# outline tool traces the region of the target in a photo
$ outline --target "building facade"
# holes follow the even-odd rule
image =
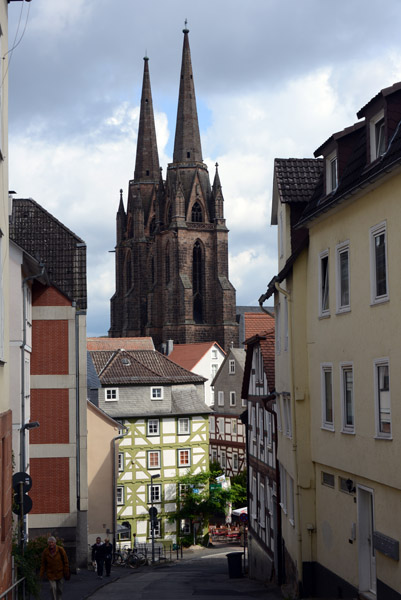
[[[235,291],[229,280],[228,269],[228,236],[223,207],[224,202],[217,165],[212,186],[207,167],[203,162],[188,34],[185,28],[173,160],[168,166],[165,181],[159,166],[148,61],[145,56],[143,83],[134,178],[129,182],[127,205],[125,209],[122,191],[117,217],[116,268],[116,291],[111,300],[111,326],[109,331],[110,337],[151,336],[158,350],[168,339],[181,344],[216,340],[223,349],[227,350],[231,344],[238,345],[238,329],[235,312]]]
[[[209,457],[212,462],[218,462],[226,475],[231,476],[237,475],[246,468],[246,427],[239,416],[246,410],[246,402],[241,396],[245,361],[245,351],[241,348],[231,348],[212,382],[214,389],[214,399],[213,412],[209,418],[210,436]]]
[[[158,541],[174,542],[181,533],[186,534],[193,524],[189,522],[170,522],[169,517],[175,512],[180,496],[180,477],[189,473],[197,473],[208,470],[208,418],[210,410],[204,402],[204,378],[189,372],[156,351],[91,351],[90,355],[102,386],[99,392],[99,407],[127,428],[127,434],[119,441],[118,460],[118,480],[116,492],[117,514],[117,524],[127,528],[123,544],[146,543],[151,539],[149,509],[153,506],[157,511],[155,536]]]
[[[27,295],[32,295],[32,313],[26,321],[21,319],[21,326],[31,330],[30,368],[26,373],[24,385],[24,420],[30,414],[30,420],[39,423],[39,427],[30,431],[26,467],[32,478],[32,487],[29,494],[34,502],[28,518],[29,537],[54,534],[63,537],[73,568],[87,565],[87,517],[88,501],[87,478],[86,337],[86,244],[32,199],[14,199],[10,230],[10,237],[27,255],[39,257],[40,271],[24,280]],[[28,378],[30,378],[30,396],[28,392]],[[20,398],[15,398],[16,403],[20,406]]]
[[[287,554],[287,575],[303,595],[326,595],[334,588],[343,598],[361,597],[393,600],[401,597],[399,547],[401,488],[398,465],[400,439],[398,403],[394,401],[399,378],[398,301],[400,290],[398,225],[401,217],[398,199],[401,187],[401,83],[381,91],[357,113],[358,123],[332,135],[315,153],[316,164],[275,162],[276,200],[273,208],[284,247],[282,268],[260,301],[275,293],[276,311],[279,304],[281,328],[276,344],[277,361],[276,388],[280,395],[281,423],[279,437],[280,470],[293,480],[292,490],[287,490],[287,503],[294,502],[294,518],[291,524],[282,496],[283,537]],[[291,224],[297,236],[303,231],[309,239],[302,247],[290,248]],[[288,169],[308,169],[305,178],[295,177],[289,186]],[[305,207],[300,215],[295,197],[303,192]],[[289,199],[283,182],[294,196]],[[288,325],[288,347],[284,340]],[[287,297],[287,310],[282,304]]]

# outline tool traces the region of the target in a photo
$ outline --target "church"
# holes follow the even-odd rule
[[[177,344],[216,341],[226,350],[232,345],[238,346],[238,326],[236,320],[236,292],[228,277],[228,231],[224,217],[224,202],[217,164],[212,186],[207,167],[203,161],[189,42],[189,30],[185,27],[184,34],[173,160],[167,167],[165,180],[159,163],[149,70],[149,59],[145,56],[134,178],[129,181],[127,204],[125,209],[122,189],[116,220],[117,237],[115,250],[116,290],[111,300],[111,316],[110,337],[127,337],[150,336],[159,351],[171,339]]]

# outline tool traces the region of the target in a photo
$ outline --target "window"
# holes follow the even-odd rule
[[[217,451],[218,450],[214,449],[212,451],[212,462],[216,462],[217,460]]]
[[[189,434],[190,432],[190,422],[189,418],[181,418],[179,419],[178,420],[178,434]]]
[[[157,519],[152,521],[148,521],[149,525],[149,537],[151,537],[152,533],[152,522],[153,524],[153,533],[155,538],[160,538],[161,536],[161,519]]]
[[[160,451],[158,450],[156,451],[148,451],[147,453],[147,457],[148,469],[153,469],[160,468]]]
[[[287,510],[287,489],[286,472],[283,466],[280,463],[280,469],[279,467],[280,473],[280,504],[282,509],[286,514]]]
[[[370,249],[371,247],[371,300],[373,304],[388,300],[387,264],[387,252],[386,227],[386,223],[384,222],[371,228],[370,232],[371,240]]]
[[[212,348],[212,354],[211,352],[212,359],[217,360],[218,357],[217,350],[216,348]]]
[[[161,484],[153,484],[153,486],[149,484],[148,485],[148,503],[160,503],[162,499],[161,492]]]
[[[328,251],[323,251],[319,256],[320,261],[319,280],[319,316],[329,316],[329,262]]]
[[[354,405],[353,382],[353,369],[352,365],[345,364],[347,365],[341,365],[341,390],[342,404],[343,432],[350,433],[354,433]]]
[[[209,432],[214,434],[215,432],[215,419],[214,415],[211,415],[209,418]]]
[[[178,452],[178,466],[181,467],[186,466],[190,466],[191,462],[191,453],[190,449],[179,449]]]
[[[336,190],[338,185],[338,164],[337,155],[336,151],[332,152],[326,159],[326,194],[330,194]]]
[[[335,487],[335,480],[334,475],[326,472],[322,472],[321,475],[321,481],[322,485],[324,485],[333,488]]]
[[[124,453],[118,453],[118,470],[119,472],[124,471]]]
[[[105,389],[105,400],[108,401],[117,401],[118,399],[118,389],[116,388],[108,388],[110,389]]]
[[[117,496],[117,505],[124,505],[124,486],[117,486],[116,490]]]
[[[233,455],[233,471],[238,471],[238,455],[239,454],[235,453]]]
[[[230,391],[230,406],[232,407],[236,406],[236,392],[234,391]]]
[[[370,122],[370,155],[372,162],[380,157],[384,154],[386,150],[385,135],[385,131],[384,110],[381,110]]]
[[[159,419],[149,419],[147,422],[147,434],[148,436],[159,435],[160,433],[160,424]]]
[[[230,359],[229,362],[229,374],[235,374],[235,360]]]
[[[350,285],[349,262],[349,245],[347,241],[345,243],[338,245],[336,249],[337,253],[336,277],[337,279],[337,312],[342,312],[350,310]]]
[[[211,367],[211,378],[212,382],[213,380],[216,375],[218,369],[218,365],[216,364],[212,364]]]
[[[391,416],[390,393],[389,370],[389,364],[387,359],[376,360],[374,364],[375,374],[375,394],[376,416],[376,435],[379,437],[391,438]]]
[[[179,498],[182,499],[186,498],[192,487],[190,484],[179,484]]]
[[[334,430],[333,404],[332,385],[332,364],[322,364],[321,367],[321,385],[322,407],[322,427],[329,429]]]
[[[227,468],[226,467],[226,451],[223,450],[221,453],[221,459],[220,464],[223,469]]]
[[[238,432],[238,427],[237,420],[235,417],[231,422],[232,432],[233,434],[237,434]]]
[[[282,394],[283,409],[284,429],[284,433],[287,437],[291,437],[292,433],[291,414],[291,403],[289,394]]]
[[[224,406],[224,391],[218,391],[218,406]]]
[[[190,519],[182,519],[181,521],[181,525],[180,527],[182,536],[183,535],[189,535],[191,532]]]
[[[151,399],[154,400],[162,400],[163,398],[163,388],[161,387],[151,387]]]
[[[202,222],[203,220],[202,213],[202,209],[199,203],[195,202],[192,208],[191,215],[191,221],[194,222]]]

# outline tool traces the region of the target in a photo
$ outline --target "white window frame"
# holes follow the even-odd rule
[[[124,466],[125,462],[124,457],[124,452],[119,452],[118,455],[118,470],[119,472],[123,472],[124,470]]]
[[[239,458],[238,453],[233,453],[233,471],[238,471],[239,465]]]
[[[390,369],[388,358],[382,358],[374,360],[374,379],[375,401],[375,412],[376,434],[376,438],[387,439],[392,439],[391,401]],[[382,420],[381,413],[383,413],[382,401],[381,400],[381,394],[379,388],[380,380],[379,369],[383,367],[387,367],[388,373],[388,390],[383,390],[382,393],[386,391],[388,396],[386,404],[387,404],[386,411],[388,415],[389,431],[382,431]]]
[[[370,143],[370,158],[371,162],[373,162],[385,153],[386,149],[380,154],[377,137],[377,125],[380,121],[384,120],[384,108],[379,113],[372,118],[369,123]]]
[[[154,538],[161,538],[161,519],[157,519],[152,522],[154,523],[153,528],[154,534]],[[148,536],[150,539],[152,535],[152,525],[151,521],[148,521],[149,525],[149,529]]]
[[[218,391],[218,406],[224,406],[224,391]]]
[[[225,469],[227,465],[227,458],[226,451],[222,449],[220,459],[220,464],[221,468]]]
[[[148,419],[147,422],[147,436],[159,436],[160,434],[160,419]],[[156,431],[152,431],[155,427],[156,425]]]
[[[341,395],[342,417],[342,432],[346,433],[355,434],[355,396],[354,392],[355,388],[353,363],[349,362],[340,363],[340,385]],[[351,400],[352,404],[352,412],[353,420],[352,424],[347,422],[348,409],[346,405],[347,399],[345,388],[346,381],[345,377],[347,372],[351,372],[352,376],[352,396]]]
[[[218,348],[212,348],[211,355],[212,359],[216,360],[218,358],[217,349]]]
[[[337,152],[336,150],[327,156],[326,161],[326,194],[331,194],[337,189],[338,185],[338,159]],[[334,168],[334,174],[332,173]]]
[[[337,308],[336,306],[337,313],[349,312],[351,307],[350,306],[350,255],[349,240],[344,242],[336,246],[336,288],[337,292],[336,296],[337,304]],[[342,263],[341,262],[342,258],[345,253],[347,254],[348,275],[347,279],[348,293],[348,302],[344,302],[342,297],[343,295],[343,285],[341,267]]]
[[[376,304],[388,301],[389,297],[388,274],[387,238],[387,226],[386,221],[384,221],[370,228],[370,256],[371,278],[371,303]],[[384,235],[384,242],[385,246],[384,250],[385,272],[385,282],[386,290],[384,294],[378,294],[377,291],[378,284],[377,277],[377,267],[376,240],[382,235]]]
[[[159,386],[152,386],[150,390],[150,396],[152,400],[163,400],[164,395],[164,391],[163,387]]]
[[[148,484],[148,495],[147,493],[148,500],[148,504],[152,504],[152,488],[153,488],[153,503],[156,504],[160,504],[162,501],[162,485],[160,484],[154,484],[154,482],[152,487],[152,485],[152,484]]]
[[[234,359],[230,359],[229,362],[229,373],[230,375],[234,375],[235,373],[235,361]]]
[[[119,389],[117,388],[105,388],[105,401],[108,402],[114,402],[119,400]]]
[[[236,392],[234,391],[230,391],[230,407],[235,407],[236,405]]]
[[[291,398],[289,394],[281,394],[283,410],[284,424],[284,436],[291,438],[292,436],[292,426],[291,403]]]
[[[161,468],[161,451],[159,450],[148,450],[147,453],[147,468],[148,470],[159,469]],[[158,464],[153,466],[150,465],[150,458],[151,454],[156,454],[158,457]]]
[[[334,431],[334,413],[333,390],[333,367],[332,363],[321,363],[321,390],[322,412],[322,428]],[[326,374],[330,372],[331,378],[331,409],[332,417],[330,421],[328,417],[327,404],[327,397]]]
[[[187,417],[183,418],[179,418],[178,421],[178,434],[181,435],[189,435],[190,433],[190,419]]]
[[[125,493],[124,486],[117,486],[116,489],[116,502],[117,506],[121,506],[124,505],[125,499]]]
[[[319,272],[318,276],[319,282],[319,316],[324,318],[330,316],[330,282],[329,259],[329,250],[327,249],[319,254]],[[326,261],[326,269],[323,275],[323,265]],[[327,296],[327,307],[326,304],[326,294]]]
[[[178,467],[190,467],[191,465],[191,449],[189,448],[181,448],[183,449],[178,449],[177,453]],[[182,463],[182,458],[181,458],[184,454],[182,453],[189,453],[184,455],[188,457],[188,462]]]

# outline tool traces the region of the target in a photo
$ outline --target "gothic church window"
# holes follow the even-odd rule
[[[150,236],[154,236],[156,228],[156,222],[155,217],[153,217],[150,223],[149,230]]]
[[[202,251],[201,244],[197,241],[194,246],[193,251],[193,282],[192,280],[193,288],[193,318],[196,323],[203,323],[203,299],[202,295],[203,281],[203,270]]]
[[[191,221],[194,222],[203,222],[202,209],[198,202],[195,202],[192,208],[191,217]]]

